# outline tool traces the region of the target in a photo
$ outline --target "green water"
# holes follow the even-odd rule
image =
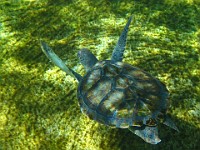
[[[59,0],[55,2],[52,0],[2,0],[0,3],[0,150],[35,149],[98,150],[136,150],[145,149],[152,150],[157,149],[167,150],[171,149],[182,150],[187,150],[200,149],[200,89],[199,85],[200,73],[200,63],[199,59],[200,49],[200,2],[197,0],[178,0],[175,2],[171,0],[131,0],[78,0],[75,2],[71,0]],[[134,18],[130,26],[125,54],[124,61],[147,71],[165,83],[170,91],[170,99],[171,105],[168,111],[179,129],[180,133],[174,131],[163,125],[159,125],[159,136],[163,141],[157,145],[151,145],[146,143],[138,137],[127,130],[117,129],[110,128],[90,120],[85,116],[81,114],[76,95],[77,82],[69,76],[65,76],[65,74],[51,63],[42,52],[39,43],[40,39],[45,40],[66,63],[71,68],[83,75],[84,71],[76,56],[77,51],[81,48],[86,47],[90,49],[100,60],[109,59],[115,44],[128,18],[133,14]]]

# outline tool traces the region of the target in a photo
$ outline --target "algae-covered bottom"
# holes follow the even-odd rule
[[[199,121],[200,117],[199,88],[199,65],[200,5],[198,1],[192,0],[191,1],[181,0],[175,2],[170,0],[162,1],[133,0],[117,1],[96,0],[66,1],[60,0],[55,2],[50,0],[34,1],[25,0],[17,1],[7,1],[5,0],[0,2],[0,117],[0,149],[90,149],[88,150],[114,149],[118,150],[123,149],[182,149],[200,149],[199,145],[200,137],[200,128]],[[65,60],[69,67],[84,75],[83,69],[76,58],[76,54],[79,49],[85,47],[89,48],[99,59],[103,60],[107,58],[111,55],[113,47],[127,19],[131,14],[134,14],[134,20],[130,28],[124,61],[129,63],[134,66],[141,68],[163,81],[169,89],[171,106],[169,112],[180,130],[180,133],[175,133],[171,130],[161,126],[159,132],[163,138],[161,143],[155,146],[144,143],[142,140],[126,130],[112,129],[94,122],[81,114],[76,95],[77,84],[71,77],[67,76],[49,62],[43,54],[39,46],[39,39],[43,39],[52,45],[53,49]]]

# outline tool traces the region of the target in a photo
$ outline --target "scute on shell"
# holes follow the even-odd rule
[[[93,68],[85,75],[80,83],[78,90],[79,103],[84,111],[83,112],[88,115],[92,119],[97,120],[98,122],[117,127],[122,128],[127,128],[130,126],[140,126],[143,124],[148,124],[154,126],[155,124],[151,119],[155,119],[161,110],[166,109],[166,104],[167,100],[168,92],[165,86],[158,80],[153,77],[149,74],[137,68],[127,64],[121,62],[113,63],[107,60],[97,62]]]

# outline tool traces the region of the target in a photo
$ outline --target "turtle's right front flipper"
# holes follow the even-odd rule
[[[48,58],[50,61],[51,61],[62,70],[67,73],[67,74],[71,76],[79,81],[82,79],[82,76],[79,74],[75,72],[71,69],[66,66],[65,64],[53,51],[45,42],[41,41],[41,46],[42,50]]]
[[[115,47],[112,54],[111,60],[114,62],[120,62],[122,61],[125,48],[126,44],[127,35],[129,26],[132,20],[132,16],[131,16],[128,21],[121,34]]]

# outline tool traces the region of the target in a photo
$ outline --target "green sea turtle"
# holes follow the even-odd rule
[[[120,36],[115,48],[114,49],[110,60],[99,61],[89,50],[83,49],[78,52],[78,56],[82,65],[83,65],[86,71],[86,75],[82,76],[66,66],[64,62],[60,59],[46,43],[41,41],[41,46],[43,51],[50,60],[62,70],[76,79],[79,83],[77,94],[79,101],[81,111],[92,119],[109,126],[119,128],[127,128],[147,142],[155,145],[161,141],[158,135],[158,131],[157,127],[158,123],[162,123],[178,131],[176,126],[166,114],[168,103],[168,91],[166,87],[163,83],[146,72],[140,69],[123,62],[122,61],[125,48],[128,29],[132,19],[132,17],[130,17]]]

